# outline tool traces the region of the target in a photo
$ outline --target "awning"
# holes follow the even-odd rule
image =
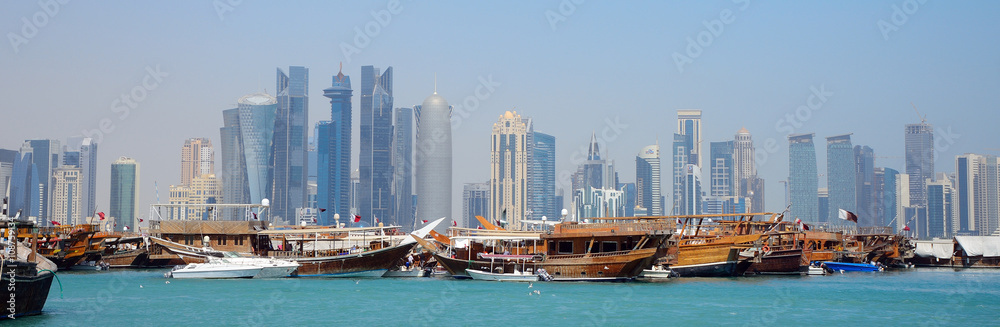
[[[940,259],[950,259],[954,251],[954,241],[950,239],[934,239],[936,240],[916,241],[912,241],[916,244],[915,255],[922,257],[934,257]]]
[[[967,257],[968,256],[1000,257],[1000,236],[956,236],[955,238],[959,245],[964,251]]]

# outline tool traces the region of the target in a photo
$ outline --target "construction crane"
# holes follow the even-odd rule
[[[926,115],[921,115],[920,113],[914,104],[911,101],[911,105],[918,116],[918,117],[920,120],[921,124],[926,124]]]

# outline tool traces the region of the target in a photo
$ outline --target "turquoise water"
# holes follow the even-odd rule
[[[295,326],[310,325],[477,326],[558,325],[582,326],[659,325],[867,325],[997,325],[1000,311],[1000,270],[915,269],[882,273],[855,273],[820,276],[675,279],[659,283],[540,283],[526,284],[428,278],[392,279],[320,279],[306,278],[263,280],[169,280],[163,277],[164,270],[121,270],[106,272],[59,272],[63,292],[55,281],[43,315],[2,322],[3,326],[47,326],[218,325],[237,326],[248,325]]]

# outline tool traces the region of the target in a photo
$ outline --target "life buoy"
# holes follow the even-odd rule
[[[771,251],[768,245],[764,245],[763,248],[764,253],[771,252]]]

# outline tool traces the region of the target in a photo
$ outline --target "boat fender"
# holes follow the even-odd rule
[[[766,253],[772,252],[771,251],[768,245],[764,245],[763,247],[763,251]]]
[[[537,253],[539,254],[535,254],[532,258],[532,261],[539,262],[545,261],[544,260],[544,254],[540,253]]]

